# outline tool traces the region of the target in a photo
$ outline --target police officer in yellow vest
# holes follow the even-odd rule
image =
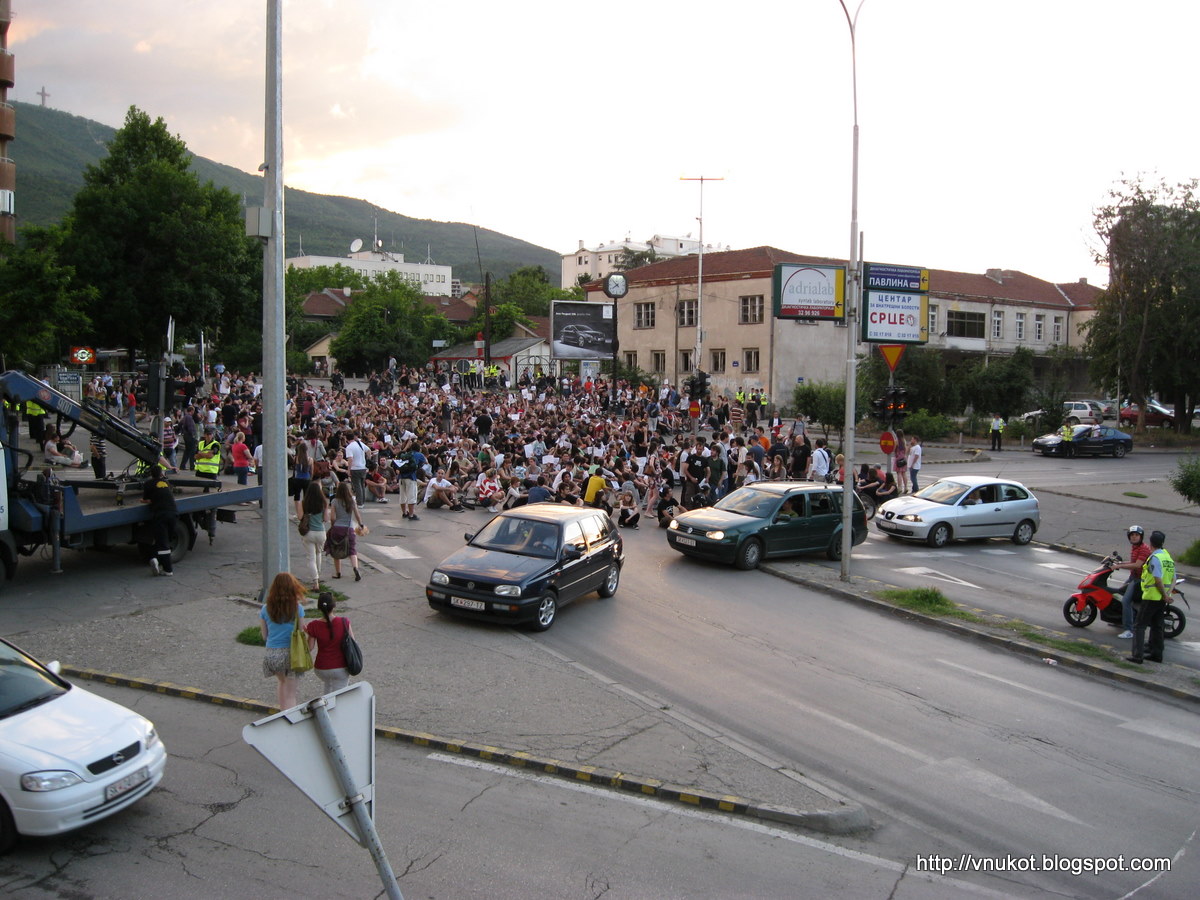
[[[203,437],[198,443],[195,458],[195,473],[198,478],[217,480],[221,463],[221,444],[216,439],[214,426],[206,426]]]
[[[25,414],[28,426],[30,440],[37,443],[39,450],[45,440],[45,409],[31,399],[25,402]]]
[[[1141,578],[1141,603],[1134,629],[1132,655],[1126,658],[1131,662],[1142,664],[1144,659],[1154,662],[1163,662],[1164,640],[1164,617],[1168,600],[1175,581],[1176,566],[1173,559],[1164,547],[1166,534],[1156,529],[1150,536],[1151,554],[1143,566]],[[1148,625],[1150,633],[1148,646],[1144,646],[1145,629]]]
[[[740,389],[735,392],[735,400],[737,404],[744,407],[745,403],[746,397],[744,390]]]
[[[1072,459],[1075,455],[1075,451],[1073,439],[1074,435],[1074,426],[1068,422],[1064,422],[1060,430],[1062,442],[1063,455]]]

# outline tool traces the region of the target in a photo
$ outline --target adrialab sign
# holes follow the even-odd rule
[[[845,268],[838,266],[820,266],[784,263],[776,265],[773,275],[773,313],[776,318],[796,319],[841,320],[845,315]]]

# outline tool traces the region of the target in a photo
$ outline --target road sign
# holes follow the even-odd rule
[[[360,834],[349,807],[344,802],[347,795],[340,785],[313,714],[303,706],[297,706],[249,724],[243,728],[243,739],[258,751],[332,819],[362,846],[366,846],[366,837]],[[357,682],[326,696],[330,718],[335,728],[357,790],[363,795],[368,816],[373,817],[375,770],[374,748],[375,704],[372,686],[366,682]]]
[[[890,431],[884,431],[880,437],[879,444],[881,451],[886,454],[891,454],[894,450],[896,446],[896,442],[895,435]]]
[[[906,345],[902,344],[880,344],[879,348],[889,368],[889,371],[894,373],[897,365],[903,354]]]

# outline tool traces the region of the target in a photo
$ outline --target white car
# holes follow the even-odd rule
[[[1064,401],[1062,409],[1063,420],[1071,425],[1082,424],[1101,424],[1103,420],[1103,410],[1099,403],[1094,401]],[[1025,413],[1021,416],[1026,423],[1033,424],[1044,415],[1044,411],[1040,409]]]
[[[986,476],[960,476],[938,480],[915,494],[891,499],[880,505],[874,520],[878,529],[889,537],[926,541],[930,546],[941,548],[953,540],[981,538],[1007,538],[1020,545],[1029,543],[1040,524],[1039,504],[1035,496],[1023,485],[1014,481]]]
[[[151,722],[135,712],[73,685],[58,676],[56,662],[47,667],[0,638],[0,852],[8,851],[19,835],[50,836],[77,829],[124,809],[149,793],[163,778],[167,753]]]

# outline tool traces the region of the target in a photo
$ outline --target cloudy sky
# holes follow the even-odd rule
[[[700,189],[680,176],[723,177],[703,189],[705,241],[739,248],[767,244],[802,253],[845,257],[849,248],[852,105],[849,29],[837,0],[576,4],[548,0],[413,2],[398,0],[284,0],[285,178],[295,188],[360,197],[409,216],[474,223],[563,252],[613,239],[697,233]],[[866,0],[858,24],[858,115],[861,133],[859,218],[868,260],[977,272],[1001,266],[1057,281],[1107,279],[1094,259],[1093,211],[1120,178],[1142,174],[1177,182],[1199,174],[1194,57],[1200,5],[1172,0],[1006,0]],[[9,45],[17,59],[16,99],[36,103],[44,86],[53,107],[119,127],[130,104],[164,120],[198,154],[254,172],[263,158],[265,2],[248,0],[14,0]],[[370,221],[354,236],[370,237]]]

